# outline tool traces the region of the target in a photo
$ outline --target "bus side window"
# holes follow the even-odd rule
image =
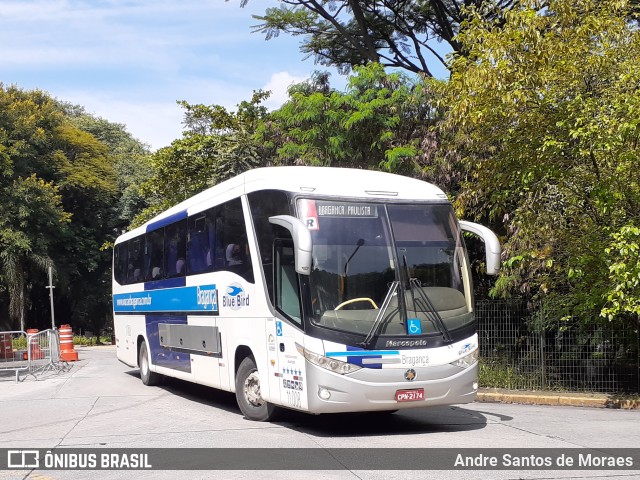
[[[237,198],[221,205],[218,211],[219,217],[216,226],[216,238],[222,248],[220,252],[224,263],[222,269],[233,272],[241,276],[250,283],[254,283],[252,261],[249,250],[245,222],[241,200]]]
[[[141,236],[129,241],[129,254],[127,270],[127,283],[137,283],[143,281],[144,248],[144,236]]]
[[[163,229],[160,229],[147,233],[146,238],[146,251],[145,280],[150,281],[158,280],[162,278],[163,274],[164,242],[164,233]]]
[[[213,233],[210,232],[210,237],[213,237],[212,248],[213,246],[213,262],[214,270],[220,270],[224,268],[225,264],[225,247],[223,244],[222,239],[223,227],[224,223],[220,214],[220,209],[216,208],[212,226],[213,230]]]
[[[206,213],[201,213],[189,219],[189,234],[188,251],[187,255],[188,259],[188,274],[197,274],[211,271],[213,267],[212,264],[211,250],[209,238],[209,223]]]
[[[302,319],[298,279],[295,269],[293,242],[289,240],[285,240],[277,239],[274,245],[274,258],[275,262],[274,275],[274,290],[275,306],[277,310],[283,313],[298,326],[302,325],[301,317]]]
[[[256,234],[258,244],[259,260],[262,266],[269,296],[272,305],[275,305],[275,299],[273,296],[273,280],[274,276],[273,267],[273,253],[274,241],[278,236],[279,229],[282,229],[282,234],[286,235],[285,230],[281,227],[271,224],[268,219],[272,216],[277,215],[287,215],[291,214],[291,208],[287,196],[284,192],[275,190],[263,190],[249,193],[248,196],[253,224]]]
[[[127,259],[128,242],[124,242],[115,246],[114,259],[114,275],[115,279],[119,284],[123,285],[127,283],[127,267],[128,257]]]
[[[168,277],[184,276],[186,269],[186,257],[187,223],[185,219],[165,227],[165,270]]]

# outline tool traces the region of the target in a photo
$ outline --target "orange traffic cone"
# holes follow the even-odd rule
[[[65,361],[78,361],[78,354],[75,350],[73,343],[73,334],[72,329],[70,325],[63,325],[59,327],[60,341],[60,360]]]

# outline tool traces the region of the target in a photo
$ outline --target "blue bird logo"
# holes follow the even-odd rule
[[[227,287],[227,294],[234,297],[238,295],[243,292],[243,289],[242,288],[237,286],[232,285]]]

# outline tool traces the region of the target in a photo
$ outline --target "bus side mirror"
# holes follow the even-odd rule
[[[462,230],[473,234],[479,237],[484,242],[486,253],[486,262],[487,274],[491,275],[495,275],[500,271],[501,257],[501,248],[500,243],[496,235],[488,228],[479,224],[461,220],[459,223]]]
[[[283,227],[290,232],[293,240],[294,247],[295,269],[297,273],[307,275],[311,274],[312,256],[312,244],[311,235],[308,229],[300,219],[289,215],[276,215],[268,218],[270,223]]]

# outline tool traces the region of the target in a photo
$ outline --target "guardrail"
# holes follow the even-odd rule
[[[57,330],[50,329],[39,332],[35,330],[21,331],[10,331],[0,332],[0,371],[15,371],[15,378],[17,383],[22,372],[35,377],[39,374],[49,371],[59,372],[67,369],[68,363],[60,360],[60,342]]]

